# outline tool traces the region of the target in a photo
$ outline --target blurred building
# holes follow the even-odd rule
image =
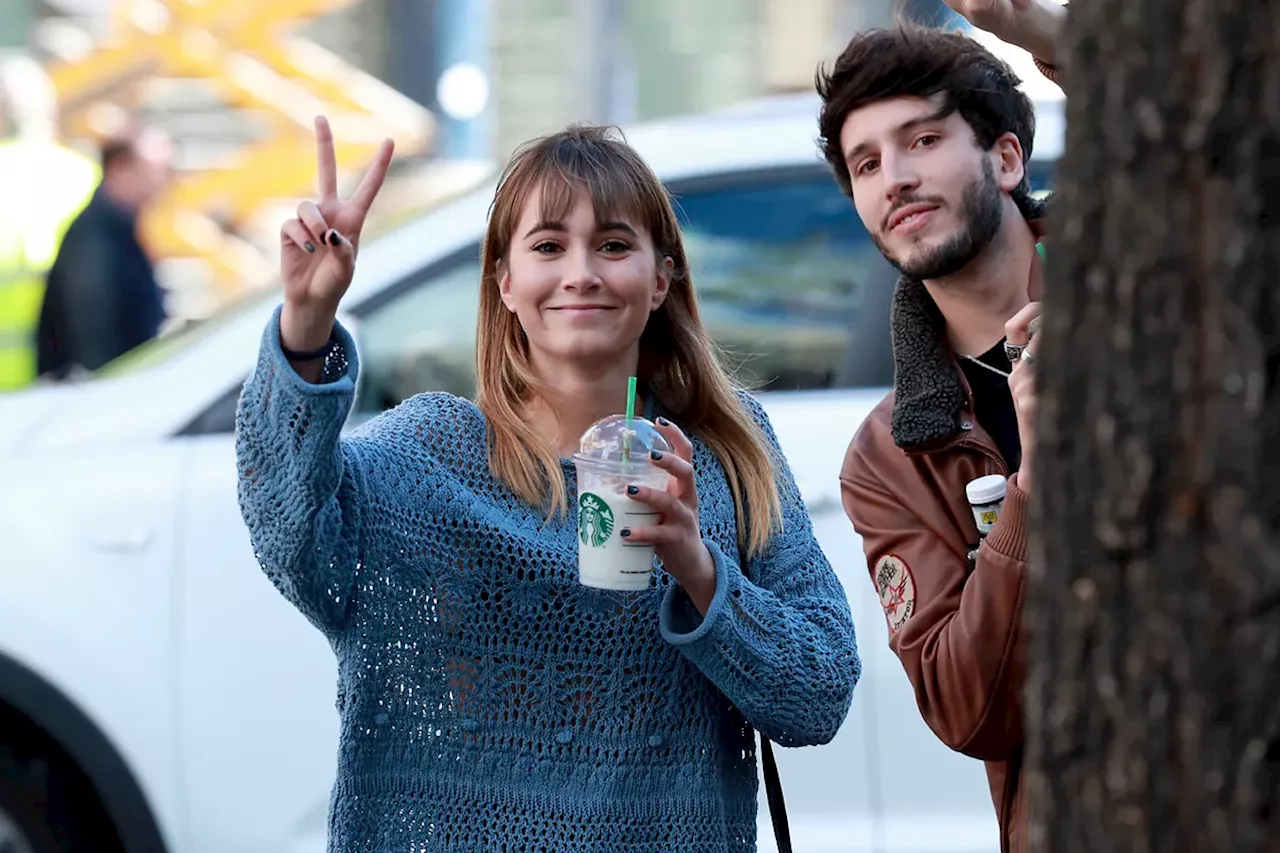
[[[891,17],[891,0],[563,0],[492,0],[496,7],[493,42],[496,100],[496,129],[492,148],[499,157],[520,141],[577,120],[624,123],[715,109],[767,93],[811,88],[817,63],[834,55],[855,28],[886,23]]]
[[[357,175],[382,134],[396,137],[399,157],[378,211],[394,220],[468,183],[523,141],[578,121],[626,123],[712,110],[770,93],[811,90],[818,63],[834,57],[853,31],[889,23],[895,13],[940,24],[950,14],[939,0],[292,0],[287,4],[238,0],[0,0],[0,45],[29,50],[46,63],[57,86],[67,141],[90,141],[130,111],[166,128],[178,144],[179,183],[150,225],[150,242],[164,260],[162,278],[172,284],[179,316],[206,314],[224,300],[272,279],[279,219],[314,183],[310,117],[321,111],[333,117],[341,164]]]
[[[234,0],[4,0],[7,34],[20,30],[19,43],[44,63],[58,94],[61,134],[70,142],[91,142],[118,131],[122,122],[135,119],[167,130],[177,143],[176,181],[141,224],[144,241],[160,261],[159,275],[170,291],[170,314],[180,318],[203,316],[249,289],[274,281],[279,222],[299,199],[315,193],[314,115],[330,115],[343,178],[357,179],[384,136],[394,137],[407,163],[439,151],[439,129],[431,110],[384,82],[392,63],[395,4],[390,0],[293,0],[288,4]],[[432,198],[432,189],[445,180],[408,194],[389,189],[378,216],[401,213],[398,205]],[[435,32],[427,27],[420,38],[429,42]]]

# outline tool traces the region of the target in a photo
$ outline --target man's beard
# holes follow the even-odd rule
[[[994,171],[989,160],[983,157],[983,175],[966,186],[962,194],[962,209],[963,227],[940,245],[925,250],[908,260],[904,260],[893,255],[876,235],[871,236],[884,257],[904,275],[917,280],[933,280],[947,277],[960,271],[981,254],[999,232],[1003,215],[1003,195],[996,182]],[[922,200],[909,198],[900,203],[899,207]]]

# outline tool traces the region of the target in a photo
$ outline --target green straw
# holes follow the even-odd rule
[[[637,380],[635,376],[630,376],[628,382],[628,393],[626,407],[626,427],[630,429],[634,418],[635,400],[637,388]]]
[[[635,376],[629,376],[625,418],[626,432],[624,436],[624,447],[623,470],[625,475],[628,460],[629,462],[632,427],[634,417],[635,401],[637,386],[637,380]]]

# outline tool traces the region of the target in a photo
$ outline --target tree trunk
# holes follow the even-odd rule
[[[1259,851],[1280,849],[1280,816],[1276,809],[1280,735],[1280,332],[1280,2],[1263,0],[1083,0],[1072,5],[1063,47],[1068,105],[1067,145],[1059,176],[1038,373],[1040,401],[1033,577],[1026,613],[1029,665],[1027,700],[1029,801],[1034,851]]]

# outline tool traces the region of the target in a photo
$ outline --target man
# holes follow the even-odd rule
[[[820,122],[825,154],[879,249],[902,273],[894,295],[891,320],[896,389],[871,413],[851,443],[841,475],[844,507],[863,541],[868,565],[888,622],[891,645],[912,681],[922,715],[936,734],[952,748],[985,761],[1000,828],[1001,850],[1020,853],[1027,847],[1021,768],[1023,745],[1021,694],[1024,670],[1019,624],[1025,592],[1027,504],[1034,474],[1034,344],[1027,348],[1041,271],[1037,248],[1042,232],[1043,205],[1030,195],[1026,172],[1036,125],[1031,104],[1009,67],[965,35],[918,28],[858,34],[818,84],[823,103]],[[1045,70],[1052,72],[1053,42],[1065,11],[1052,0],[948,0],[953,9],[1007,41],[1030,49]],[[981,540],[966,493],[966,483],[989,473],[1007,476],[1007,493],[995,527]]]
[[[38,368],[40,375],[63,379],[78,371],[92,371],[157,336],[166,315],[162,291],[154,277],[153,266],[137,235],[139,213],[162,191],[170,176],[172,148],[166,135],[148,129],[104,144],[101,157],[102,181],[92,200],[69,227],[49,276],[37,334]]]
[[[15,390],[29,385],[36,377],[35,334],[47,273],[55,259],[60,240],[75,215],[84,208],[100,178],[97,162],[57,142],[57,99],[51,83],[39,64],[24,54],[0,59],[0,186],[5,189],[0,201],[0,391]]]

